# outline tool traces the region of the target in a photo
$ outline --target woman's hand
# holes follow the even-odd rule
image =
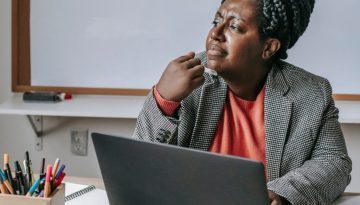
[[[203,72],[204,74],[204,68],[201,64],[201,62],[199,59],[195,59],[195,52],[191,52],[174,60],[170,62],[165,70],[162,75],[157,85],[157,89],[160,95],[166,100],[179,102],[185,98],[195,89],[201,85],[204,81]]]
[[[290,204],[286,199],[271,191],[268,191],[268,193],[270,205],[290,205]]]

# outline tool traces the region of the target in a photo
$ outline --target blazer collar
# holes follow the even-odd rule
[[[207,74],[204,86],[202,88],[198,110],[195,124],[190,143],[190,147],[202,150],[207,151],[211,145],[219,121],[222,113],[224,104],[226,99],[227,86],[223,79],[217,76],[213,76],[209,74]]]
[[[194,128],[192,133],[190,142],[189,147],[201,150],[207,151],[211,145],[214,135],[223,110],[223,106],[226,100],[227,86],[223,79],[221,77],[208,74],[204,73],[205,80],[204,84],[202,88],[201,96],[199,98],[200,102],[199,102],[197,114]],[[200,59],[203,66],[207,67],[207,60],[205,52],[201,52],[196,55],[196,58]]]
[[[285,62],[281,61],[278,62],[273,64],[272,68],[269,73],[268,75],[266,84],[267,88],[272,88],[270,89],[276,90],[283,96],[285,96],[288,92],[290,88],[289,86],[283,70],[285,65],[284,66]]]
[[[287,136],[289,127],[289,122],[291,117],[292,105],[292,101],[288,99],[287,95],[290,89],[281,64],[275,64],[269,73],[267,80],[264,103],[264,115],[266,148],[266,160],[267,172],[268,180],[270,181],[276,178],[280,177],[281,163],[282,158],[283,150]]]

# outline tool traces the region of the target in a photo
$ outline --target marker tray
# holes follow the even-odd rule
[[[65,205],[65,184],[61,184],[53,191],[49,198],[32,197],[28,197],[20,195],[0,194],[0,204],[3,205]]]

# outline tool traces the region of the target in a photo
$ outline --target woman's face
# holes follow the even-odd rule
[[[256,17],[257,0],[226,0],[221,6],[216,14],[213,22],[214,26],[209,32],[206,43],[206,51],[208,62],[208,67],[218,72],[218,74],[224,77],[228,77],[247,76],[253,72],[257,72],[251,69],[262,60],[262,55],[264,44],[260,39]]]

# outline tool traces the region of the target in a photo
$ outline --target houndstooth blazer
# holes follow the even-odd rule
[[[300,205],[329,204],[333,201],[343,192],[350,181],[350,173],[353,165],[347,153],[345,143],[338,119],[338,110],[333,103],[331,87],[328,80],[312,74],[285,62],[281,61],[273,65],[267,77],[265,95],[264,110],[266,141],[266,162],[268,182],[268,189],[284,197],[291,203]],[[211,144],[222,113],[227,92],[227,86],[222,78],[204,73],[205,81],[203,85],[198,88],[189,96],[181,102],[181,106],[175,117],[165,117],[157,105],[152,92],[148,95],[143,108],[138,118],[135,130],[134,137],[143,140],[174,144],[185,147],[207,151]],[[203,52],[197,56],[206,66],[206,58]]]

